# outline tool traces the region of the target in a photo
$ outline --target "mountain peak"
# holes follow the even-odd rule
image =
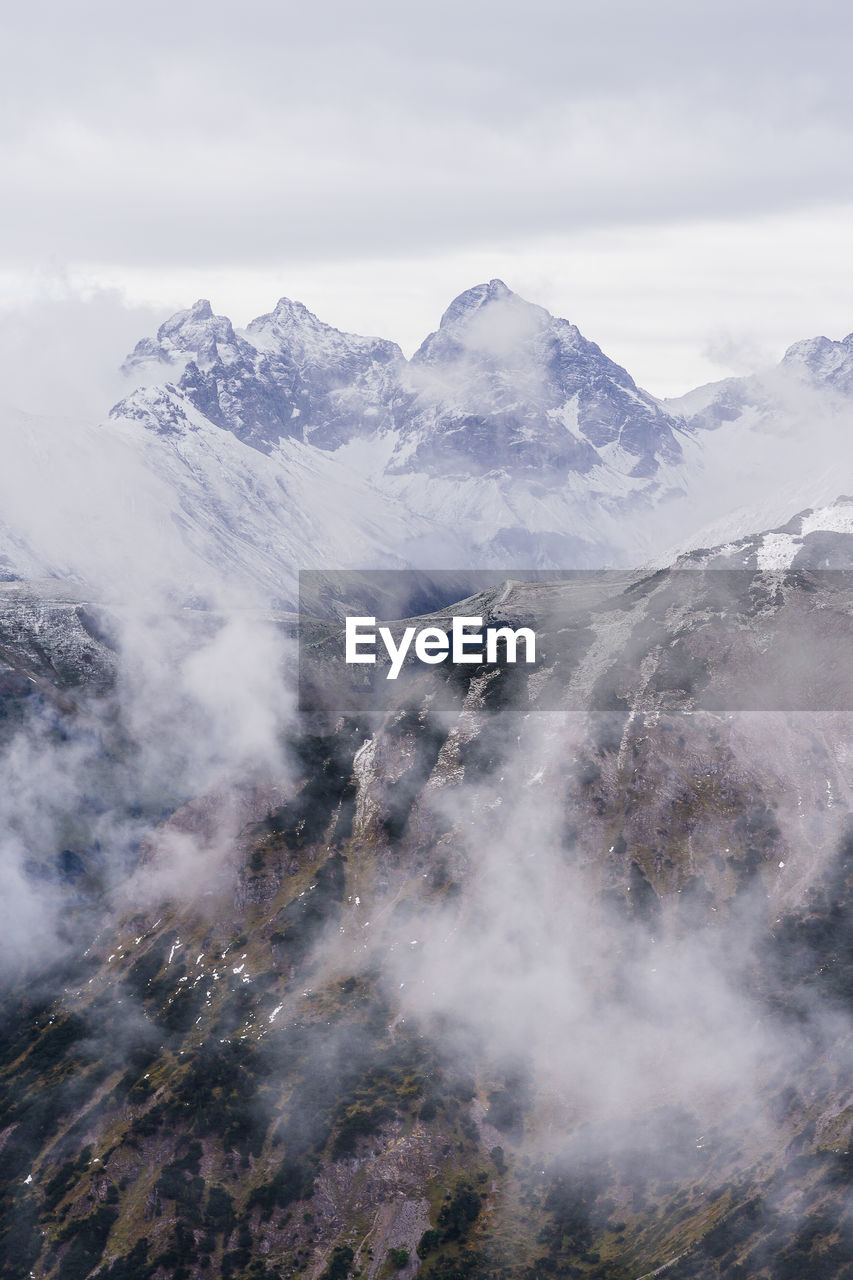
[[[152,373],[156,365],[164,366],[171,371],[177,366],[182,368],[190,359],[202,366],[208,366],[218,360],[233,362],[237,357],[238,340],[228,317],[215,315],[208,299],[199,299],[189,308],[173,314],[159,327],[155,338],[147,338],[138,343],[121,367],[125,374],[135,374],[145,369]]]
[[[817,355],[831,351],[837,345],[827,337],[821,335],[810,338],[799,340],[788,347],[782,359],[783,364],[795,361],[801,361],[813,359]]]
[[[680,424],[635,385],[632,378],[566,320],[554,317],[547,309],[516,294],[497,278],[461,293],[445,311],[438,329],[427,337],[409,362],[409,386],[415,399],[393,465],[398,469],[437,471],[443,474],[536,471],[550,475],[587,473],[603,462],[638,480],[654,475],[662,462],[678,463],[682,455],[675,433]]]
[[[329,336],[338,334],[334,328],[322,321],[301,302],[283,296],[278,299],[273,310],[256,317],[246,327],[245,333],[249,341],[259,349],[280,352],[285,349],[292,355],[307,342],[312,345],[318,341],[328,341]]]
[[[845,394],[853,392],[853,360],[850,353],[853,348],[853,333],[839,342],[822,336],[796,342],[787,349],[780,366],[814,383],[833,387]]]
[[[236,339],[229,317],[216,315],[207,299],[199,299],[188,309],[176,312],[160,325],[157,332],[157,342],[169,352],[197,352],[199,347],[215,342],[233,343]]]
[[[337,366],[339,374],[345,367],[354,376],[358,371],[365,372],[374,361],[385,365],[402,359],[402,353],[397,344],[385,339],[368,337],[342,331],[320,319],[301,302],[281,296],[272,312],[262,315],[251,321],[245,332],[248,339],[257,349],[282,355],[303,367],[309,366],[319,368]]]
[[[507,286],[502,280],[495,278],[486,283],[481,283],[463,292],[454,299],[444,313],[439,324],[443,328],[460,321],[475,313],[488,304],[518,297]],[[518,302],[525,302],[520,297]]]
[[[284,320],[289,321],[297,320],[310,322],[316,325],[324,324],[301,301],[293,300],[283,295],[278,300],[271,314],[276,319],[280,321]]]

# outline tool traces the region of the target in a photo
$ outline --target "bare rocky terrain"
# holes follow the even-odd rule
[[[454,611],[540,628],[541,657],[535,666],[409,668],[342,709],[325,638],[339,624],[318,618],[308,627],[324,694],[294,724],[279,784],[173,801],[170,813],[148,814],[136,865],[112,877],[106,855],[58,878],[68,894],[62,948],[9,982],[2,1008],[3,1277],[252,1277],[546,1278],[853,1276],[850,1059],[853,962],[849,664],[844,658],[852,605],[846,574],[804,569],[733,573],[682,570],[496,586],[427,618],[447,625]],[[107,615],[84,601],[15,588],[4,593],[6,717],[26,719],[42,695],[66,735],[109,699],[115,676]],[[170,863],[194,839],[205,851],[188,881],[169,879]]]

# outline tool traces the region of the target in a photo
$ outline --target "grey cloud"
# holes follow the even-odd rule
[[[154,263],[247,262],[305,254],[332,256],[470,243],[492,234],[526,234],[613,223],[784,208],[851,195],[853,180],[838,158],[849,145],[851,89],[843,54],[846,17],[834,6],[747,4],[561,6],[550,0],[530,6],[441,3],[417,9],[373,2],[366,11],[335,2],[308,8],[254,3],[237,11],[188,3],[173,11],[157,4],[133,16],[98,3],[68,11],[53,3],[17,16],[9,35],[3,78],[8,101],[3,152],[9,249],[22,263],[54,253],[70,260]]]

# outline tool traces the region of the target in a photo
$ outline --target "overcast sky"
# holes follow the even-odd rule
[[[241,324],[287,293],[343,328],[384,333],[412,349],[458,291],[491,276],[570,319],[660,395],[779,356],[789,342],[821,331],[838,338],[853,329],[853,259],[849,251],[853,188],[853,84],[848,63],[853,21],[838,2],[622,0],[431,1],[333,0],[305,3],[60,3],[53,1],[6,8],[0,56],[2,211],[0,294],[6,306],[106,285],[117,287],[130,303],[174,310],[203,295]]]

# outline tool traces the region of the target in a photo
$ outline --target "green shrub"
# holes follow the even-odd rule
[[[314,1177],[313,1170],[307,1162],[288,1157],[284,1160],[274,1176],[269,1182],[254,1189],[247,1204],[250,1210],[256,1205],[260,1206],[265,1218],[269,1218],[275,1208],[285,1209],[289,1204],[309,1197],[313,1191]]]
[[[353,1249],[348,1245],[334,1247],[328,1265],[319,1280],[346,1280],[355,1256]]]
[[[209,1232],[222,1233],[224,1239],[228,1238],[236,1222],[236,1217],[232,1198],[222,1186],[215,1184],[209,1188],[207,1203],[203,1219],[203,1225]]]
[[[70,1238],[71,1242],[61,1261],[57,1274],[57,1280],[84,1280],[100,1261],[111,1229],[118,1217],[118,1212],[112,1207],[101,1207],[86,1218],[76,1219],[61,1232],[60,1242]]]
[[[432,1228],[428,1228],[422,1235],[416,1247],[417,1256],[424,1259],[438,1247],[441,1242],[441,1237],[438,1231]]]
[[[456,1188],[450,1200],[443,1205],[439,1211],[437,1222],[444,1241],[456,1240],[464,1236],[479,1214],[482,1203],[481,1198],[468,1183],[460,1183]]]

